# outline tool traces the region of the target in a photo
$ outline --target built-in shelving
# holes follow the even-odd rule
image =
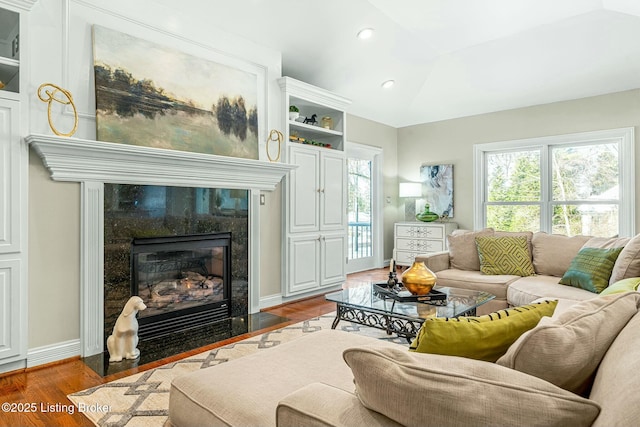
[[[20,60],[20,41],[19,37],[20,31],[20,17],[19,13],[9,10],[0,8],[0,48],[0,80],[2,88],[0,88],[0,94],[5,93],[19,93],[20,81],[19,83]]]
[[[284,111],[287,115],[291,106],[297,107],[299,111],[299,117],[295,119],[288,118],[285,123],[286,140],[292,145],[297,143],[314,145],[321,149],[329,149],[344,151],[345,147],[346,119],[345,107],[350,101],[338,95],[288,77],[284,77],[278,81],[283,91]],[[304,118],[311,119],[315,115],[315,123],[304,123]],[[330,123],[328,126],[322,119],[327,117]]]
[[[326,129],[318,126],[306,124],[296,121],[289,120],[289,126],[294,130],[299,130],[320,136],[343,136],[343,132],[330,129]]]
[[[283,200],[283,263],[283,297],[288,298],[297,298],[340,288],[345,279],[347,230],[346,205],[347,201],[346,170],[346,107],[351,101],[338,95],[288,77],[278,80],[282,91],[284,126],[287,142],[286,161],[299,166],[286,178]],[[287,117],[291,106],[297,106],[299,115],[297,120]],[[310,118],[315,114],[316,123],[303,123],[304,118]]]

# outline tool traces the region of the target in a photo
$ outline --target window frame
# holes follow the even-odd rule
[[[473,203],[474,229],[486,228],[487,184],[486,153],[509,152],[527,150],[540,150],[541,192],[541,202],[518,202],[514,204],[529,204],[540,205],[541,209],[540,220],[540,231],[552,233],[552,206],[560,203],[552,199],[552,183],[550,159],[550,149],[555,146],[579,146],[606,143],[617,143],[619,148],[619,181],[620,188],[618,210],[618,236],[633,237],[635,233],[635,140],[633,127],[596,131],[495,142],[474,144],[473,161],[473,169],[475,179]],[[510,203],[506,202],[497,204],[505,205]]]

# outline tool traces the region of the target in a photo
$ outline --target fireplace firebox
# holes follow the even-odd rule
[[[226,232],[143,238],[134,238],[131,243],[130,259],[131,263],[131,293],[141,297],[148,308],[138,313],[139,330],[138,334],[141,340],[156,338],[161,336],[202,326],[231,317],[231,232]]]

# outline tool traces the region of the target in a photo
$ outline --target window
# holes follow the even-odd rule
[[[474,148],[475,176],[479,177],[475,186],[475,228],[492,227],[498,230],[513,231],[532,230],[572,236],[579,234],[599,236],[631,236],[635,234],[634,147],[633,127],[603,131],[485,144],[477,144]]]

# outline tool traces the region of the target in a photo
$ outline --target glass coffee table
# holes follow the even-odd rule
[[[389,334],[394,333],[410,341],[416,336],[422,324],[426,319],[434,317],[446,317],[473,316],[476,312],[476,308],[495,298],[495,296],[486,292],[448,287],[435,287],[434,289],[447,295],[446,302],[439,300],[440,305],[422,302],[402,302],[376,291],[375,284],[365,286],[354,287],[327,294],[326,299],[337,304],[336,317],[332,324],[332,329],[336,328],[340,320],[352,322],[384,330]]]

